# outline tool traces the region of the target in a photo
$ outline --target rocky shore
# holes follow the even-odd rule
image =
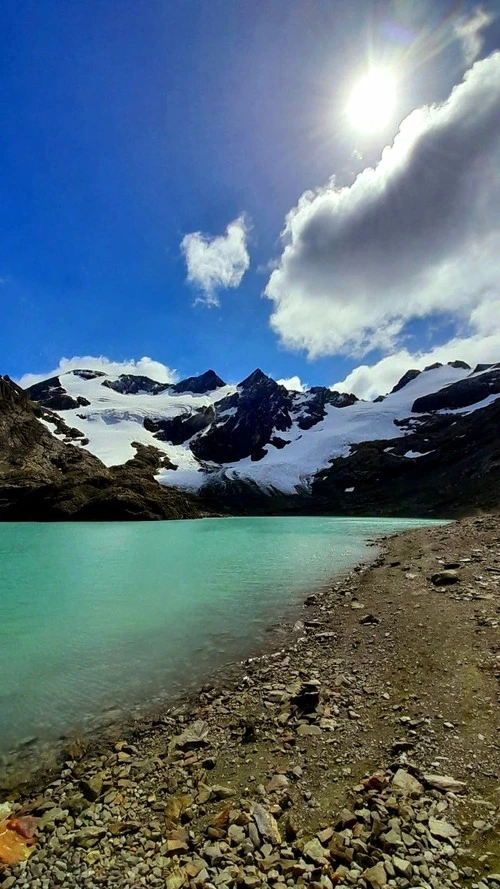
[[[285,648],[246,662],[227,682],[204,686],[197,697],[122,736],[88,746],[76,739],[68,745],[59,771],[38,787],[23,787],[0,795],[0,860],[17,860],[17,864],[0,866],[0,889],[137,889],[141,887],[216,889],[299,886],[374,889],[440,889],[463,886],[479,889],[500,888],[500,517],[482,516],[435,528],[411,531],[385,541],[383,552],[371,567],[362,567],[305,601],[301,618]]]

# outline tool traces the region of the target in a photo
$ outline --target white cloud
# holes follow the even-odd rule
[[[185,235],[181,242],[181,249],[185,259],[188,273],[187,278],[188,282],[201,290],[204,295],[196,300],[210,306],[219,306],[217,290],[238,287],[250,264],[247,243],[249,224],[245,216],[242,215],[228,225],[224,235],[212,237],[198,231]]]
[[[344,380],[331,385],[332,389],[344,392],[353,392],[360,398],[372,399],[378,395],[388,393],[408,369],[422,369],[436,362],[446,363],[455,360],[462,360],[468,363],[473,369],[476,364],[495,363],[500,360],[500,328],[491,333],[478,333],[466,338],[456,338],[429,351],[411,354],[407,349],[402,349],[395,353],[385,357],[373,365],[363,365],[356,367]]]
[[[132,374],[147,376],[158,382],[176,382],[179,378],[178,373],[165,365],[146,356],[137,360],[129,359],[121,362],[111,360],[103,356],[75,356],[71,358],[63,357],[55,369],[42,373],[35,374],[31,373],[26,374],[17,382],[24,388],[28,387],[53,376],[57,376],[70,370],[79,369],[88,369],[102,371],[109,375]]]
[[[457,37],[462,43],[465,60],[468,66],[479,56],[483,42],[482,33],[494,20],[494,16],[480,5],[470,15],[462,17],[455,26],[455,33]]]
[[[305,350],[311,358],[335,353],[361,357],[375,348],[396,350],[408,334],[407,323],[412,319],[444,316],[459,328],[474,331],[479,314],[487,315],[500,278],[500,88],[500,52],[476,63],[443,104],[416,110],[404,120],[392,146],[385,148],[378,166],[361,172],[351,186],[337,189],[332,181],[316,192],[305,192],[286,218],[280,262],[269,278],[265,294],[273,303],[271,325],[288,348]],[[489,324],[500,323],[489,315]]]
[[[276,382],[280,385],[284,386],[287,390],[302,392],[307,388],[298,375],[295,375],[288,378],[278,379]]]

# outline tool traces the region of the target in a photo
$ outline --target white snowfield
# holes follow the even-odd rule
[[[162,484],[195,491],[209,480],[228,479],[252,481],[264,489],[292,493],[309,488],[313,475],[328,466],[330,459],[348,456],[352,443],[405,436],[407,430],[395,425],[394,420],[411,417],[411,408],[415,400],[472,375],[470,370],[445,366],[423,372],[398,392],[387,396],[382,402],[358,402],[343,409],[327,405],[325,418],[307,431],[301,430],[296,423],[286,432],[276,430],[276,436],[291,443],[280,449],[269,444],[264,447],[267,453],[263,459],[255,462],[248,458],[230,464],[200,463],[189,449],[189,440],[179,446],[160,441],[142,425],[145,418],[160,419],[193,412],[200,408],[209,406],[238,391],[236,386],[228,385],[204,395],[177,394],[169,390],[153,396],[148,393],[122,394],[102,385],[104,380],[115,380],[119,377],[108,376],[85,380],[72,371],[60,375],[60,383],[71,397],[82,396],[91,402],[89,406],[59,412],[66,424],[77,428],[89,439],[86,448],[108,466],[124,463],[136,454],[133,442],[154,446],[169,457],[178,470],[161,469],[157,477]],[[477,404],[452,413],[469,413],[492,402],[498,396],[492,395]],[[296,393],[295,405],[303,404],[308,395]],[[227,409],[222,416],[222,423],[234,413],[234,409]],[[406,458],[416,458],[423,455],[407,450]],[[53,432],[54,427],[44,422]]]

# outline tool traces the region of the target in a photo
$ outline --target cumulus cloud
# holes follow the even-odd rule
[[[247,243],[249,224],[246,216],[242,215],[228,225],[224,235],[212,237],[198,231],[185,235],[181,242],[181,249],[186,262],[188,282],[200,290],[204,295],[196,300],[210,306],[219,306],[218,290],[238,287],[250,264]]]
[[[465,61],[468,66],[479,56],[483,42],[482,32],[494,21],[494,16],[480,5],[470,15],[462,17],[457,23],[455,27],[455,33],[457,37],[462,43]]]
[[[293,391],[303,392],[307,388],[298,375],[296,375],[286,378],[280,379],[276,381],[278,384],[283,386],[287,389]]]
[[[362,365],[355,368],[344,380],[334,383],[330,388],[344,392],[353,392],[360,398],[370,400],[380,394],[388,393],[408,369],[414,368],[420,370],[436,362],[446,363],[457,359],[467,362],[473,368],[478,363],[497,363],[500,359],[500,328],[488,334],[478,333],[466,338],[457,337],[442,345],[425,352],[412,353],[406,349],[402,349],[384,358],[372,365]]]
[[[176,382],[179,378],[177,371],[171,369],[162,363],[145,356],[137,360],[128,359],[121,362],[111,360],[103,356],[75,356],[71,358],[62,357],[56,369],[37,374],[29,373],[25,374],[18,382],[24,389],[28,387],[53,376],[57,376],[70,370],[79,369],[88,369],[102,371],[109,375],[132,374],[147,376],[158,382]]]
[[[500,52],[474,64],[444,104],[417,109],[404,120],[392,145],[386,148],[377,167],[365,169],[349,187],[337,189],[332,181],[316,192],[305,192],[286,218],[280,262],[270,277],[264,294],[273,302],[271,325],[288,348],[305,350],[311,358],[335,353],[361,357],[375,348],[396,350],[402,344],[409,320],[437,315],[455,323],[458,328],[474,327],[479,312],[488,315],[491,295],[497,293],[500,276],[500,165]]]

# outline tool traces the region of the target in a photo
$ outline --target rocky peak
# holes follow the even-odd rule
[[[26,406],[29,404],[29,400],[24,390],[11,380],[8,374],[4,376],[0,375],[0,405],[3,401],[5,407],[8,405],[15,405]]]
[[[169,384],[162,384],[157,382],[146,376],[130,374],[123,374],[116,380],[111,380],[107,379],[102,382],[102,386],[113,390],[121,394],[136,394],[140,393],[157,394],[169,388]]]
[[[170,386],[171,391],[178,393],[190,392],[196,394],[204,394],[222,387],[227,384],[217,375],[213,369],[210,369],[201,375],[189,377],[176,384]]]
[[[461,360],[456,360],[448,362],[447,363],[449,367],[460,369],[471,370],[471,368],[469,364]]]
[[[417,369],[410,369],[404,374],[392,389],[390,394],[394,394],[402,389],[407,385],[414,379],[420,375],[421,371]]]
[[[107,376],[103,371],[92,370],[88,369],[75,369],[67,372],[71,374],[85,380],[89,380],[97,378]]]
[[[412,412],[419,413],[425,413],[444,409],[449,410],[461,409],[477,403],[491,395],[500,393],[500,368],[493,368],[477,376],[470,376],[449,385],[435,392],[416,399],[412,407]]]
[[[321,386],[311,387],[305,395],[301,396],[299,401],[293,409],[293,413],[298,417],[297,422],[300,429],[307,430],[322,420],[326,415],[326,406],[329,405],[339,408],[346,407],[355,403],[358,399],[354,394],[348,393],[343,393]]]
[[[238,384],[238,387],[242,389],[246,389],[250,388],[271,382],[277,387],[279,385],[267,375],[259,368],[257,368],[246,378]]]
[[[74,409],[80,406],[87,406],[91,403],[83,397],[74,398],[68,394],[62,385],[59,377],[55,376],[46,380],[29,387],[26,391],[30,399],[49,409],[56,411],[62,411]]]
[[[191,450],[200,459],[222,463],[237,461],[249,456],[254,460],[261,459],[267,453],[265,447],[272,439],[274,430],[287,431],[292,425],[291,412],[293,401],[290,393],[257,368],[253,373],[239,384],[237,392],[221,400],[216,406],[216,421],[191,443]]]

